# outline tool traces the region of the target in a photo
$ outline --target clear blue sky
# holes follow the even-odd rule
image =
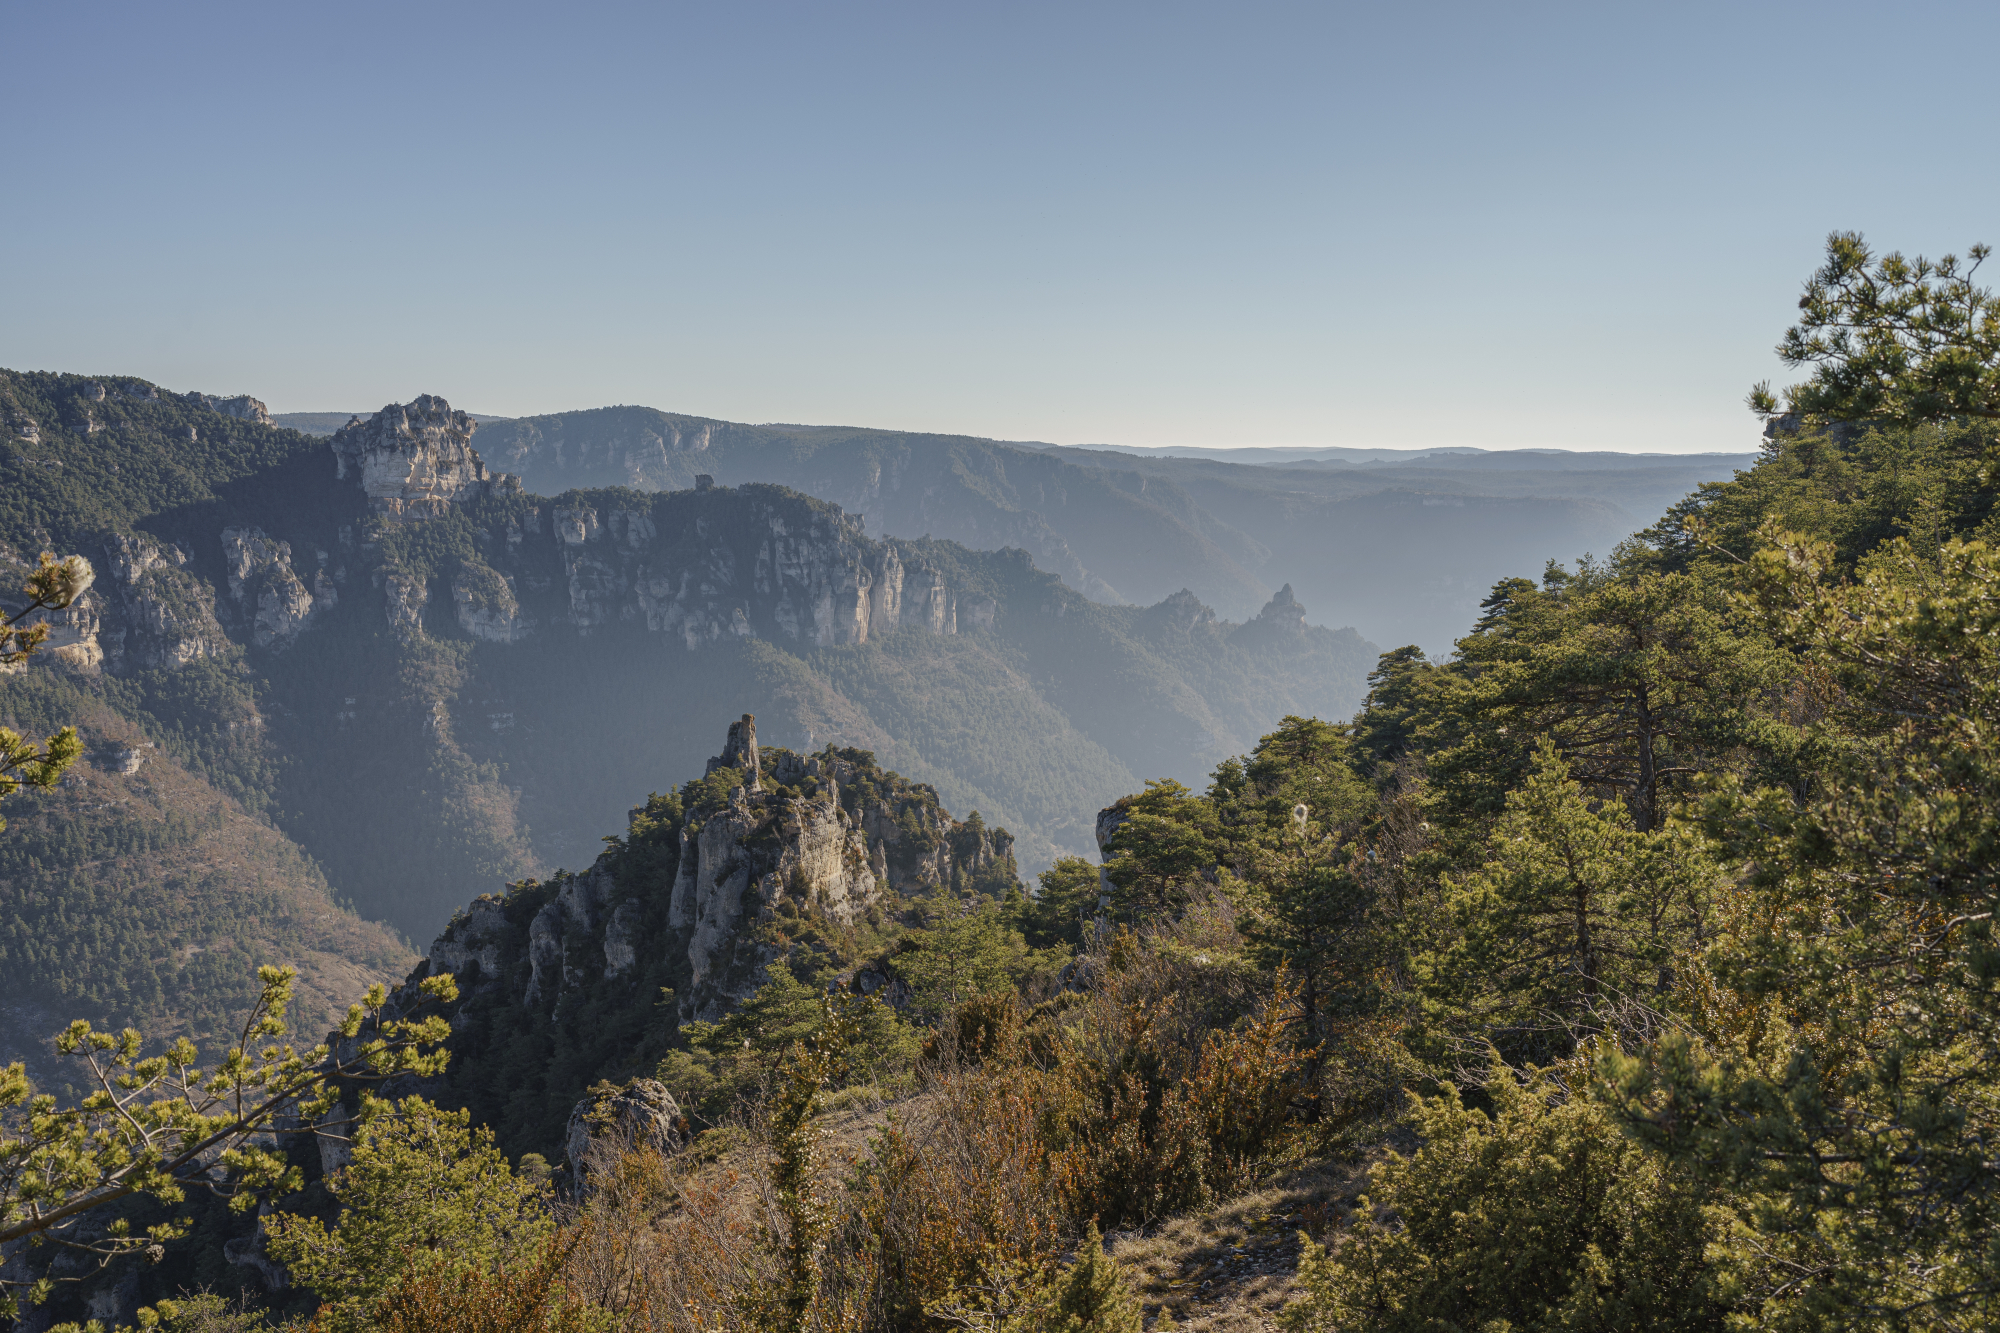
[[[1999,237],[1991,88],[2000,6],[1908,4],[797,4],[789,5],[0,3],[1,366],[141,375],[173,387],[258,394],[277,411],[370,408],[428,390],[478,411],[517,414],[626,402],[741,420],[836,422],[1123,445],[1525,445],[1686,451],[1750,447],[1756,426],[1739,404],[1751,381],[1785,376],[1770,354],[1829,229],[1858,228],[1881,246],[1934,254]]]

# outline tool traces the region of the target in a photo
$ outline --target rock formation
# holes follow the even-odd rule
[[[1230,640],[1239,646],[1253,649],[1296,646],[1307,638],[1309,631],[1305,621],[1305,610],[1296,599],[1291,586],[1288,582],[1273,596],[1256,617],[1234,630]]]
[[[626,624],[677,639],[691,650],[727,638],[764,637],[819,646],[861,644],[911,623],[943,636],[967,626],[991,628],[995,607],[989,597],[963,605],[945,577],[902,543],[869,541],[856,519],[780,487],[713,488],[619,499],[613,503],[534,503],[506,474],[490,474],[471,443],[475,423],[441,399],[426,395],[407,405],[390,405],[366,422],[354,418],[330,441],[341,477],[363,488],[372,513],[399,526],[497,497],[506,503],[481,512],[495,539],[480,557],[465,557],[450,575],[451,615],[459,631],[486,642],[516,643],[558,625],[586,636]],[[437,631],[426,609],[434,600],[425,575],[390,562],[375,575],[390,623],[400,636]]]
[[[634,1079],[622,1088],[597,1090],[578,1101],[572,1112],[563,1138],[570,1191],[578,1196],[590,1194],[592,1177],[607,1169],[614,1169],[624,1153],[645,1147],[664,1154],[676,1152],[687,1140],[688,1125],[677,1102],[663,1085],[653,1079]]]
[[[289,543],[271,540],[260,528],[225,528],[221,534],[230,596],[249,625],[251,641],[259,648],[289,646],[312,620],[319,607],[315,597],[292,567],[292,551]]]
[[[197,392],[193,392],[183,395],[189,403],[230,417],[266,425],[272,425],[271,418],[263,402],[247,395],[220,398]]]
[[[92,581],[67,609],[43,613],[36,618],[49,629],[35,660],[54,667],[91,674],[100,668],[105,656],[100,640],[104,594],[95,587],[95,569],[92,565]],[[23,553],[0,544],[0,606],[17,615],[29,600],[21,588],[38,563]],[[20,662],[0,668],[0,674],[16,674],[27,669],[28,663]]]
[[[105,611],[99,633],[106,669],[112,672],[177,667],[227,651],[229,641],[217,618],[213,589],[188,569],[189,556],[179,548],[144,534],[113,534],[106,538],[100,576],[93,590],[104,599]]]
[[[718,641],[751,638],[822,647],[864,644],[908,625],[942,636],[992,628],[997,608],[991,597],[965,597],[909,543],[869,540],[855,517],[781,487],[706,488],[594,503],[546,504],[524,495],[514,477],[490,473],[471,443],[475,423],[440,398],[426,396],[350,422],[329,440],[342,483],[359,487],[376,522],[390,532],[456,511],[476,516],[480,547],[439,568],[405,563],[372,527],[357,549],[344,529],[339,549],[360,558],[389,627],[399,639],[455,634],[506,646],[554,632],[587,636],[626,626],[675,640],[691,651]],[[80,670],[136,671],[176,665],[226,651],[231,637],[261,651],[288,649],[338,602],[347,567],[319,549],[317,569],[296,557],[286,534],[243,523],[217,532],[227,589],[221,599],[194,573],[189,552],[145,533],[107,534],[108,583],[51,620],[48,662]],[[264,409],[255,399],[216,400],[193,394],[196,405],[254,421]],[[81,411],[106,398],[105,385],[92,381],[70,401]],[[36,423],[16,413],[6,420],[18,439],[32,439]]]
[[[490,474],[470,442],[475,425],[465,412],[452,410],[444,399],[424,394],[406,406],[390,404],[365,423],[356,416],[330,439],[341,479],[355,478],[368,496],[372,512],[395,520],[441,515],[454,506],[488,493],[519,492],[519,479],[503,474]]]
[[[760,758],[756,738],[754,715],[744,714],[738,722],[731,723],[722,754],[709,760],[705,774],[711,774],[719,768],[732,768],[742,771],[746,779],[744,786],[752,793],[762,793]]]
[[[513,580],[483,565],[465,564],[452,581],[452,599],[458,626],[473,638],[492,643],[514,643],[528,636],[533,624],[522,613]]]
[[[425,972],[452,972],[478,1004],[520,1004],[543,1012],[570,994],[634,977],[644,960],[666,960],[682,1019],[716,1018],[763,983],[765,967],[785,954],[759,926],[781,915],[810,915],[847,928],[893,894],[923,894],[960,883],[966,876],[1000,866],[1012,879],[1013,843],[1006,831],[955,821],[938,806],[935,791],[878,768],[865,752],[828,749],[814,756],[757,747],[752,717],[732,723],[723,752],[708,763],[707,774],[730,769],[754,780],[686,809],[666,846],[672,875],[638,882],[617,850],[607,851],[590,869],[473,902],[432,945]],[[631,840],[647,835],[647,809],[633,811]]]

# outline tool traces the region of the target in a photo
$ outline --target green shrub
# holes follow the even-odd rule
[[[279,1212],[270,1218],[269,1253],[325,1302],[317,1322],[328,1333],[356,1333],[368,1327],[374,1305],[404,1273],[436,1262],[483,1270],[537,1252],[551,1232],[543,1187],[516,1176],[494,1145],[491,1130],[470,1128],[468,1113],[442,1110],[415,1096],[383,1109],[359,1130],[351,1163],[330,1177],[327,1184],[343,1209],[330,1231],[319,1218]]]
[[[1583,1098],[1564,1098],[1544,1074],[1519,1080],[1496,1061],[1490,1086],[1494,1115],[1466,1106],[1453,1088],[1414,1107],[1424,1146],[1409,1158],[1394,1154],[1375,1168],[1351,1230],[1330,1250],[1306,1239],[1298,1272],[1305,1295],[1281,1316],[1288,1333],[1365,1329],[1393,1333],[1443,1330],[1657,1332],[1723,1328],[1724,1314],[1703,1257],[1714,1231],[1698,1191],[1663,1160],[1624,1136],[1601,1105]]]

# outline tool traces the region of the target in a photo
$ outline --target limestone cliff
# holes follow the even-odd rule
[[[372,514],[389,530],[454,512],[473,519],[481,536],[444,569],[385,530],[370,543],[382,562],[374,573],[388,622],[400,636],[456,631],[495,644],[627,625],[683,643],[690,651],[718,640],[755,637],[821,647],[864,643],[910,624],[944,637],[993,620],[992,598],[965,598],[908,543],[870,541],[857,518],[779,487],[709,488],[654,494],[625,491],[574,492],[549,503],[525,496],[512,476],[489,473],[471,443],[476,423],[441,399],[426,395],[405,406],[392,404],[367,421],[353,420],[330,440],[341,479],[364,490]],[[303,586],[275,588],[257,646],[288,642],[312,611]]]
[[[453,972],[480,1006],[516,1004],[544,1012],[583,991],[643,975],[670,978],[681,1019],[713,1019],[763,983],[766,966],[789,955],[789,936],[778,922],[814,919],[847,929],[888,900],[966,885],[970,877],[1013,880],[1012,838],[1005,831],[953,820],[938,804],[934,790],[881,769],[867,752],[834,749],[811,755],[757,747],[753,717],[732,724],[724,750],[682,795],[632,810],[629,832],[587,870],[481,897],[460,913],[431,947],[426,972]]]
[[[289,646],[320,611],[337,602],[337,591],[322,574],[317,593],[308,589],[293,567],[291,545],[270,539],[260,528],[225,528],[220,535],[226,561],[229,594],[248,626],[251,643],[260,648]]]
[[[441,635],[504,644],[632,626],[694,649],[725,639],[759,638],[822,647],[865,643],[909,624],[944,637],[993,622],[991,597],[965,597],[909,543],[870,541],[854,517],[777,486],[662,493],[576,492],[551,503],[523,495],[517,478],[489,472],[471,442],[476,423],[442,399],[428,395],[351,422],[329,440],[338,483],[360,489],[374,521],[364,533],[342,528],[339,555],[309,543],[296,556],[288,532],[245,523],[212,530],[226,588],[204,588],[184,548],[143,533],[110,533],[101,540],[109,578],[92,596],[53,620],[49,660],[81,670],[128,671],[175,665],[223,651],[231,638],[260,651],[287,649],[338,602],[350,551],[368,573],[386,624],[402,640]],[[413,536],[421,521],[452,515],[472,522],[477,537],[440,562],[435,539]],[[226,412],[238,401],[261,411],[254,399],[215,401],[196,394],[200,406]],[[102,400],[105,386],[93,382],[75,401],[84,407]]]
[[[131,378],[0,373],[1,537],[26,561],[42,549],[86,555],[100,570],[90,596],[56,622],[47,667],[133,679],[62,683],[117,699],[162,740],[189,748],[314,853],[342,894],[422,939],[480,890],[577,862],[660,771],[697,774],[716,743],[699,718],[758,712],[771,739],[806,754],[832,742],[864,751],[1017,831],[1030,868],[1090,847],[1088,812],[1151,774],[1192,782],[1287,713],[1344,716],[1360,698],[1374,650],[1354,636],[1303,625],[1292,602],[1242,632],[1186,593],[1152,607],[1091,604],[1018,549],[977,551],[940,539],[878,539],[835,504],[744,475],[743,450],[812,442],[782,430],[762,443],[698,424],[659,439],[680,488],[651,494],[620,487],[531,496],[487,468],[493,431],[436,397],[394,406],[316,438],[261,423],[255,400],[197,399]],[[974,441],[913,441],[880,451],[859,437],[797,456],[833,494],[936,533],[947,496],[992,492],[996,509],[951,509],[958,529],[999,544],[1030,498],[1077,507],[1103,483]],[[19,691],[47,694],[30,672]]]
[[[365,491],[376,514],[398,520],[434,516],[489,492],[519,491],[519,478],[489,473],[470,441],[475,425],[463,411],[454,411],[443,398],[423,394],[407,405],[390,404],[365,423],[357,416],[331,438],[340,479],[355,478]]]

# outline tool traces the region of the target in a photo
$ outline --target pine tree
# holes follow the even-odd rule
[[[1549,740],[1539,744],[1525,786],[1508,797],[1507,808],[1485,843],[1486,864],[1448,886],[1445,936],[1418,956],[1416,971],[1434,1016],[1464,1034],[1485,1034],[1511,1058],[1543,1061],[1567,1055],[1580,1035],[1613,1025],[1622,1006],[1661,1003],[1673,976],[1669,963],[1676,948],[1692,944],[1717,870],[1683,829],[1642,834],[1621,801],[1592,802]]]
[[[1094,1219],[1080,1242],[1077,1258],[1060,1281],[1055,1314],[1049,1333],[1143,1333],[1142,1309],[1117,1264],[1105,1253],[1101,1234]]]

